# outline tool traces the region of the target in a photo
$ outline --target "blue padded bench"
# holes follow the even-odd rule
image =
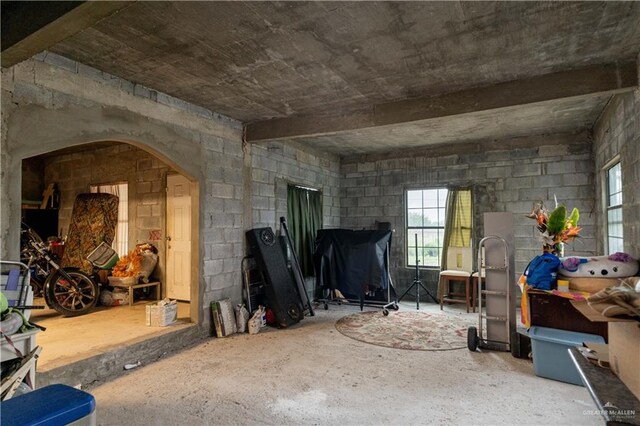
[[[66,425],[95,425],[96,421],[95,414],[95,398],[90,394],[66,385],[57,384],[47,386],[7,400],[0,403],[1,426],[20,426],[43,425],[51,426]]]

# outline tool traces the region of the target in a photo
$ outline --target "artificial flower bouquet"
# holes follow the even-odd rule
[[[551,253],[557,256],[561,256],[564,244],[571,241],[575,238],[579,237],[579,233],[581,229],[578,225],[579,216],[579,212],[577,208],[573,209],[568,217],[566,205],[556,203],[556,207],[550,214],[542,201],[534,204],[532,212],[527,217],[537,220],[537,228],[540,232],[543,245],[543,251]]]

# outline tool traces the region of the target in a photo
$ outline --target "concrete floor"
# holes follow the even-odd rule
[[[531,361],[513,358],[509,353],[471,353],[467,349],[436,352],[398,350],[370,345],[343,336],[334,328],[335,320],[357,311],[356,307],[330,306],[328,312],[317,308],[315,317],[307,317],[300,324],[285,330],[265,329],[257,335],[237,335],[222,339],[212,338],[199,345],[133,370],[107,383],[95,385],[87,388],[97,399],[98,425],[141,424],[174,425],[234,424],[313,425],[336,424],[344,425],[411,424],[572,424],[591,425],[602,424],[601,417],[583,413],[596,408],[585,388],[535,377]],[[457,315],[468,315],[455,306],[444,311]],[[435,304],[421,304],[421,310],[439,310]],[[415,304],[401,304],[401,310],[415,309]]]
[[[147,327],[145,321],[146,305],[149,301],[144,300],[135,302],[133,306],[104,307],[100,306],[88,314],[77,317],[64,317],[52,309],[32,310],[31,320],[46,328],[45,332],[38,333],[37,344],[43,348],[37,367],[37,372],[44,372],[138,341],[173,331],[178,327],[188,326],[189,320],[189,303],[178,303],[178,323],[165,327]],[[44,299],[36,299],[33,304],[45,306]]]

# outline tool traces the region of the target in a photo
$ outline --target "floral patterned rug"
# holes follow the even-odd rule
[[[367,343],[380,346],[401,349],[431,351],[462,349],[467,347],[467,327],[478,324],[474,317],[464,318],[457,316],[416,311],[391,311],[388,316],[384,316],[381,311],[368,311],[349,315],[338,320],[335,325],[337,330],[345,336]]]

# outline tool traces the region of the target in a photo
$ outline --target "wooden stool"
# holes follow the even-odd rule
[[[152,287],[156,287],[156,299],[159,300],[161,299],[161,284],[159,281],[144,283],[137,283],[129,285],[121,284],[117,284],[111,283],[110,285],[114,287],[127,288],[128,290],[129,305],[132,306],[133,304],[134,290],[138,288]]]
[[[442,311],[444,302],[451,303],[464,303],[466,306],[466,311],[469,312],[471,291],[471,273],[465,271],[451,270],[445,270],[440,273],[439,289],[440,299],[440,308]],[[452,293],[450,289],[450,281],[464,282],[465,293]],[[464,297],[463,299],[459,297]]]

